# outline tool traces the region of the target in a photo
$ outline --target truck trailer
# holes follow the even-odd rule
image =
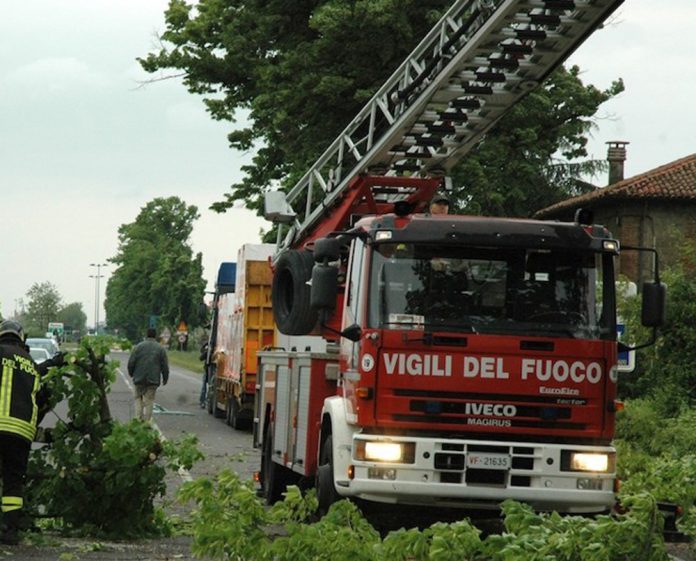
[[[234,280],[229,278],[218,284],[213,305],[214,310],[211,325],[210,341],[205,365],[208,383],[208,411],[216,417],[223,418],[234,428],[242,428],[251,424],[256,390],[256,352],[264,348],[274,346],[275,337],[270,292],[272,277],[269,260],[275,249],[273,244],[245,244],[239,250],[234,272]],[[225,269],[230,277],[231,264],[223,263],[220,270],[222,274]]]

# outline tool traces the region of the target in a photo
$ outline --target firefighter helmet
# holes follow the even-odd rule
[[[0,325],[0,337],[7,335],[14,335],[18,338],[23,341],[24,339],[24,332],[22,326],[18,322],[11,320],[4,320]]]

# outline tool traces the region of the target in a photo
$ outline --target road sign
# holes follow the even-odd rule
[[[47,331],[62,338],[64,333],[64,324],[61,322],[49,322]]]
[[[619,372],[633,372],[635,368],[635,351],[631,350],[632,351],[620,351],[618,354],[618,359],[617,368]],[[626,325],[619,323],[617,326],[617,332],[619,341],[625,341]]]

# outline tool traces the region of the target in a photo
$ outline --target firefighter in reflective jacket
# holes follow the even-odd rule
[[[14,545],[19,542],[19,523],[23,506],[23,490],[31,444],[36,434],[38,422],[45,412],[40,410],[47,404],[47,396],[41,388],[41,377],[50,367],[62,363],[62,355],[57,359],[45,362],[39,367],[32,359],[24,342],[24,333],[20,324],[11,320],[5,320],[0,325],[0,468],[2,472],[2,532],[0,536],[0,543]]]

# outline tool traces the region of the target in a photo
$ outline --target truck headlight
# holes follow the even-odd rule
[[[413,443],[409,443],[386,441],[355,440],[355,460],[391,463],[413,463],[415,447]]]
[[[595,472],[608,472],[612,463],[613,455],[605,453],[597,453],[571,452],[569,458],[569,463],[568,467],[570,471]]]

